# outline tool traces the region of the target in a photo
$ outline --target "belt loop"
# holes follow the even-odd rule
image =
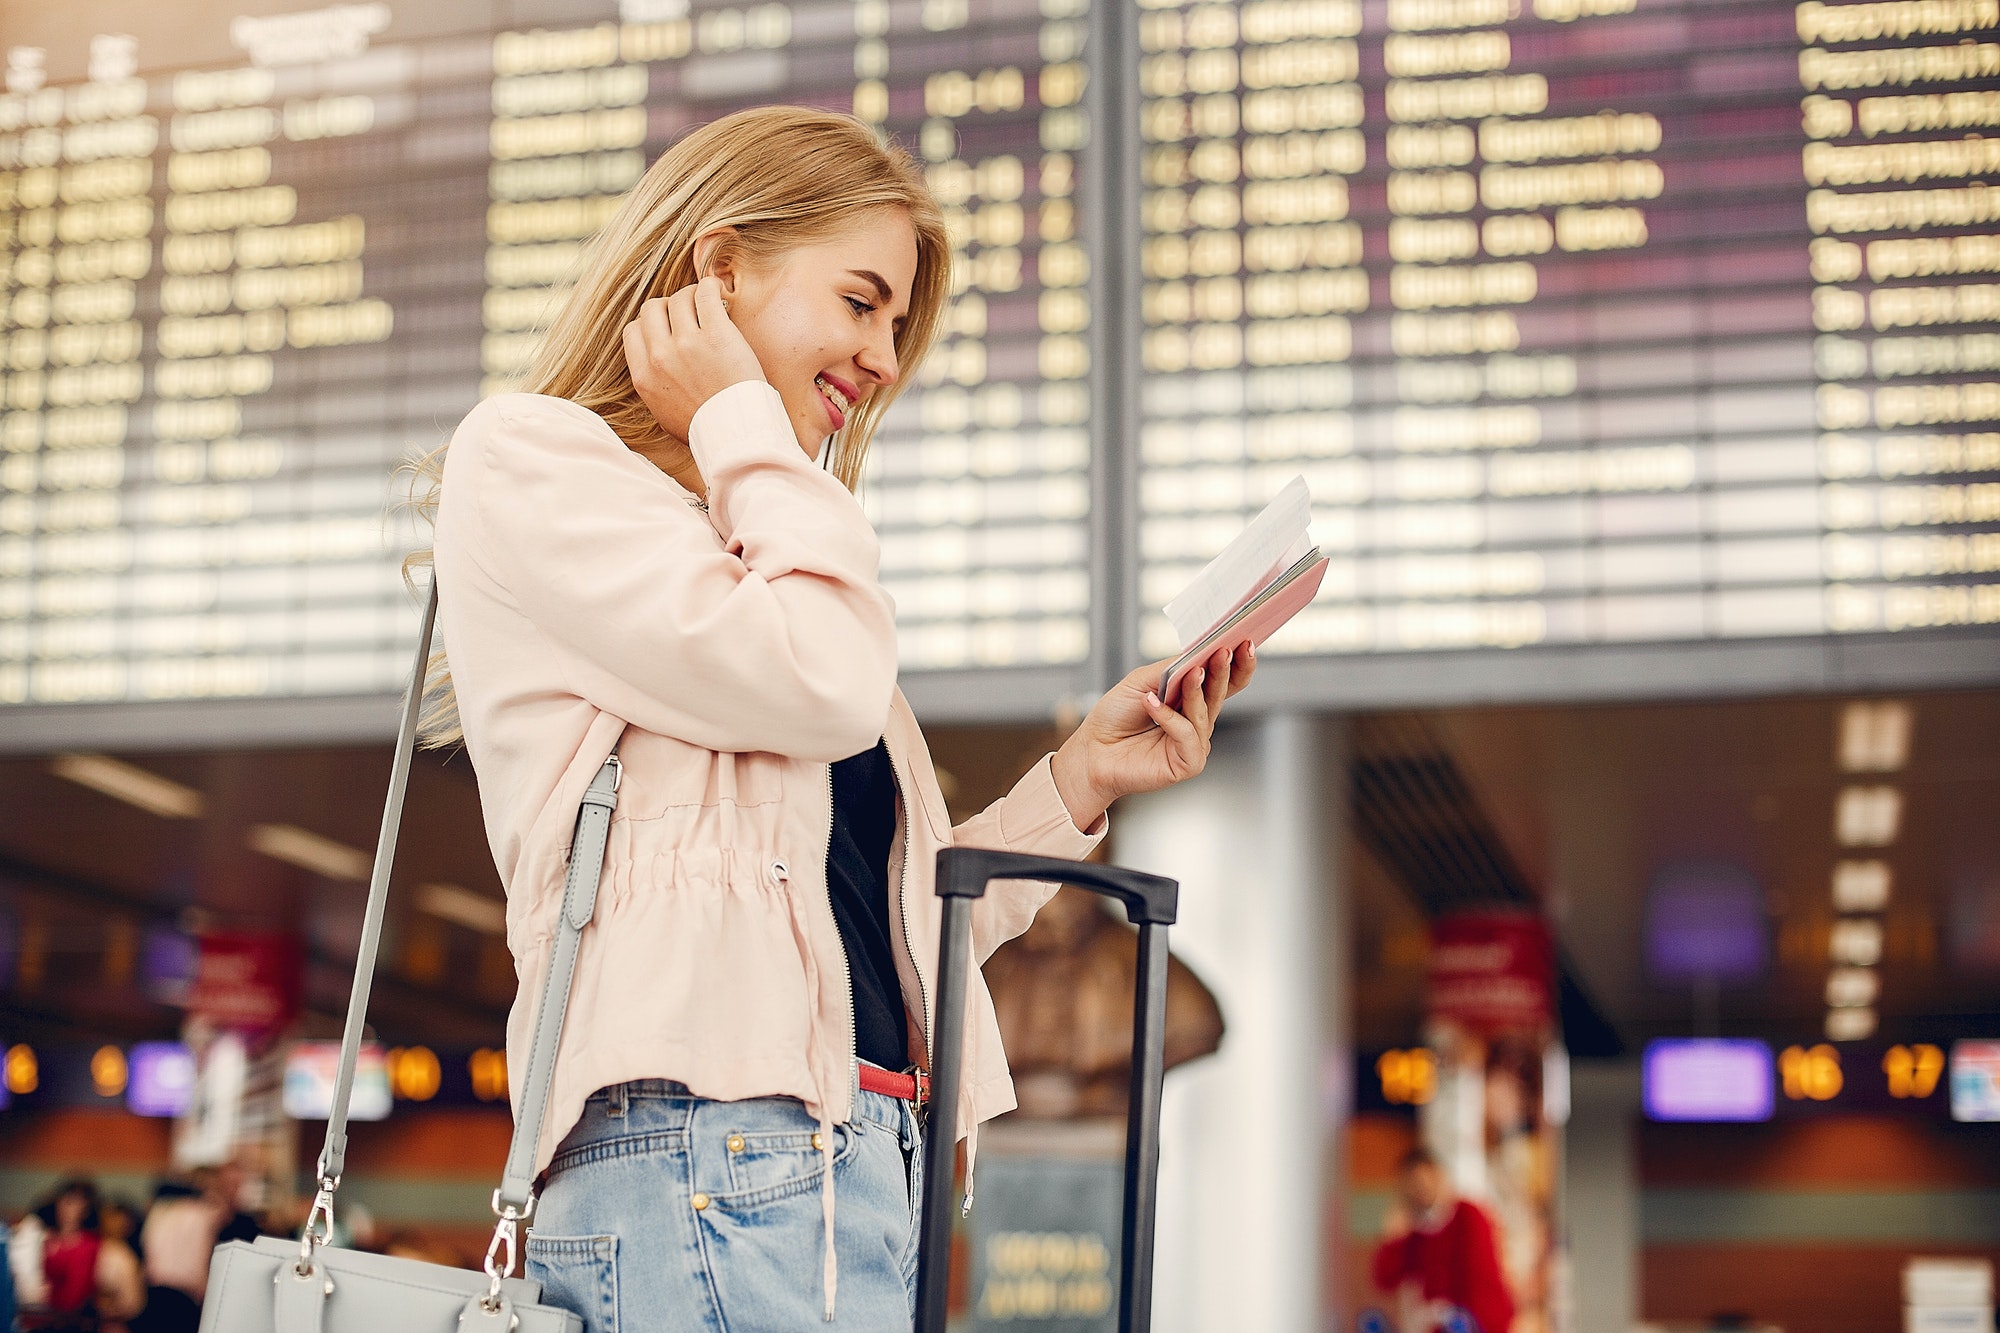
[[[611,1118],[622,1118],[626,1115],[628,1107],[628,1083],[621,1083],[612,1086],[609,1090],[609,1103],[607,1115]]]

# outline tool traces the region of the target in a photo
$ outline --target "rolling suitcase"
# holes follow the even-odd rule
[[[933,1155],[923,1185],[916,1329],[921,1333],[945,1333],[954,1190],[951,1149],[957,1140],[958,1089],[961,1081],[972,904],[995,878],[1055,881],[1120,900],[1138,932],[1137,978],[1120,1253],[1119,1333],[1142,1333],[1150,1329],[1168,958],[1165,929],[1177,919],[1177,881],[1113,866],[973,848],[948,848],[938,854],[936,891],[943,899],[937,1017],[926,1141],[946,1149]]]

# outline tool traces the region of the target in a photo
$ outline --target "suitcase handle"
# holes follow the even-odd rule
[[[942,898],[980,898],[991,880],[998,878],[1052,881],[1119,899],[1125,906],[1128,920],[1137,925],[1155,923],[1168,926],[1176,921],[1178,882],[1163,877],[1118,866],[975,848],[947,848],[939,853],[937,864],[937,893]]]
[[[971,908],[992,879],[1025,879],[1057,882],[1121,900],[1129,920],[1139,927],[1120,1263],[1119,1333],[1142,1333],[1150,1328],[1168,956],[1165,931],[1177,918],[1178,882],[1122,867],[975,848],[946,848],[937,854],[936,891],[943,901],[929,1121],[925,1129],[927,1155],[923,1186],[916,1325],[918,1333],[946,1333],[958,1095],[962,1078],[967,976],[971,970]]]

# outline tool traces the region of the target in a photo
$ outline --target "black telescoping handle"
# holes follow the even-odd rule
[[[945,898],[980,898],[992,879],[1024,879],[1057,882],[1121,900],[1132,923],[1169,925],[1176,921],[1178,882],[1167,878],[1117,866],[974,848],[949,848],[939,852],[937,864],[937,894]]]
[[[917,1333],[946,1333],[959,1086],[962,1081],[967,976],[971,967],[971,906],[992,879],[1028,879],[1062,883],[1119,899],[1139,931],[1120,1263],[1119,1333],[1143,1333],[1150,1328],[1168,955],[1165,930],[1177,917],[1178,882],[1121,867],[973,848],[948,848],[937,854],[937,893],[944,898],[926,1160],[921,1217]]]

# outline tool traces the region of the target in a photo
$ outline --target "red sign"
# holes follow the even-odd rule
[[[1553,951],[1546,925],[1538,916],[1514,912],[1467,912],[1442,918],[1433,924],[1429,974],[1429,1011],[1432,1018],[1453,1021],[1481,1035],[1545,1032],[1553,1020]]]
[[[198,963],[188,1002],[191,1017],[205,1020],[220,1029],[240,1033],[254,1046],[279,1035],[297,1015],[301,1004],[304,960],[298,937],[279,933],[215,932],[200,936]]]

